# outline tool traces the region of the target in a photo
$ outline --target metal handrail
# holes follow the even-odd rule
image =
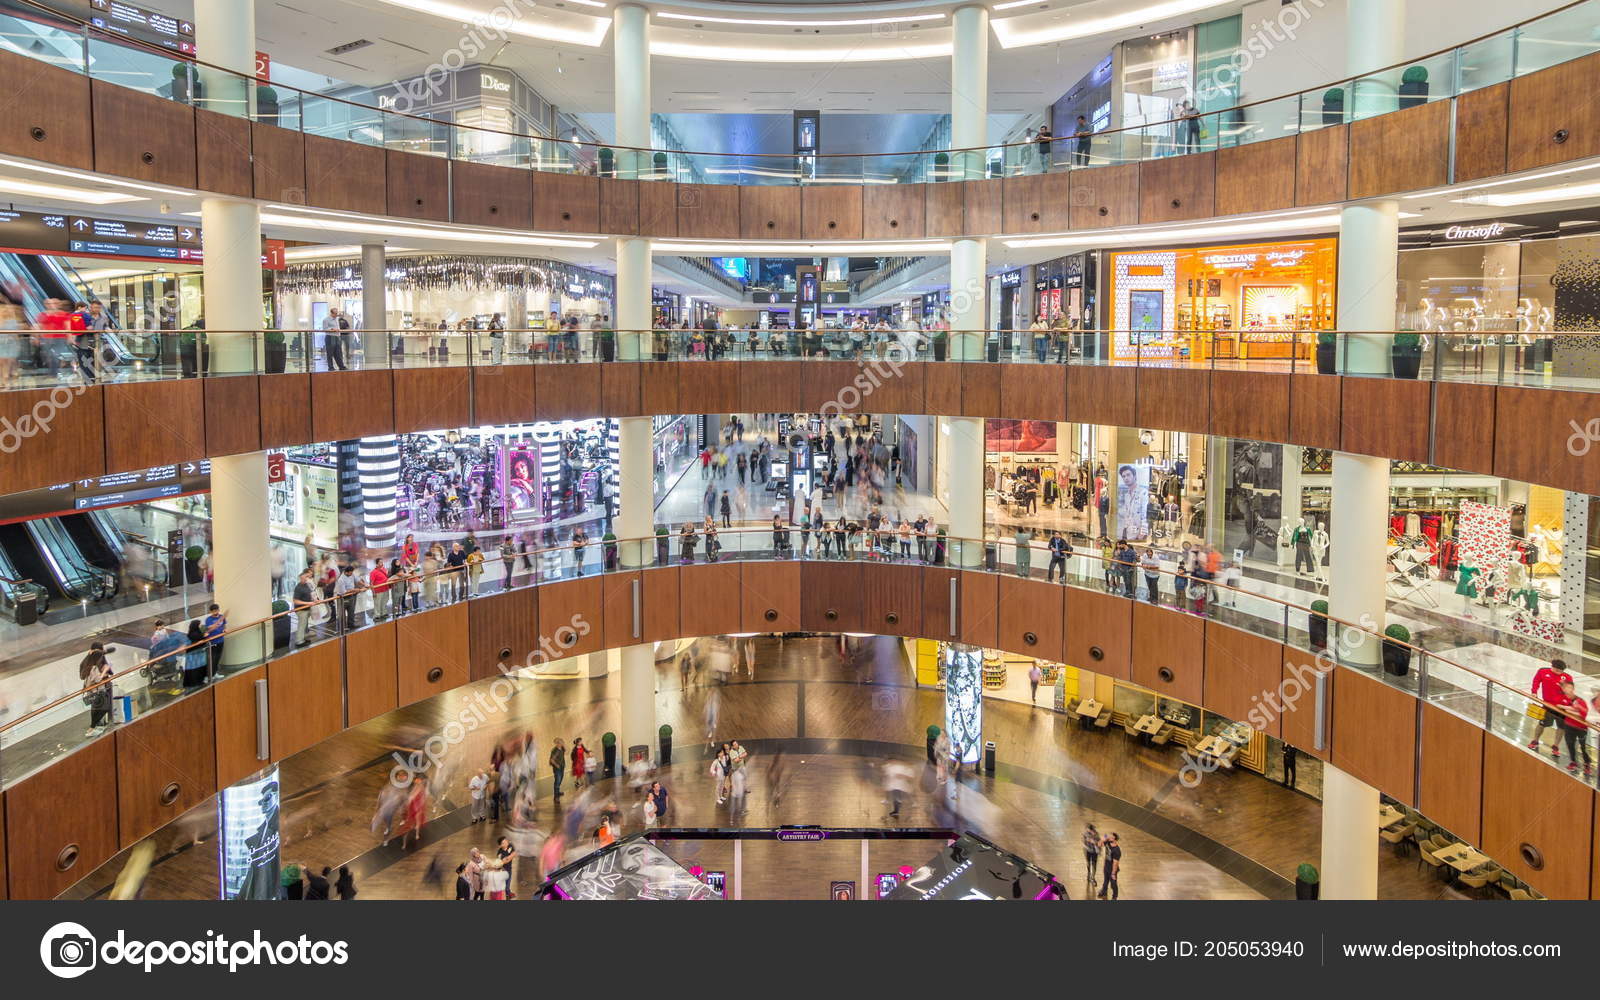
[[[548,141],[597,151],[602,148],[637,153],[659,153],[711,157],[733,156],[794,161],[795,154],[759,153],[735,154],[625,146],[621,144],[566,140],[557,137],[515,132],[475,125],[465,126],[390,109],[379,108],[343,98],[274,83],[271,87],[299,94],[302,100],[309,98],[357,108],[375,115],[409,119],[427,127],[467,128],[474,132],[520,139]],[[1590,0],[1575,0],[1561,7],[1417,57],[1308,88],[1201,114],[1202,119],[1318,92],[1336,86],[1393,72],[1559,15]],[[243,79],[248,84],[258,82],[251,76],[197,59],[173,56],[171,51],[145,41],[132,39],[98,28],[76,16],[53,9],[36,0],[12,0],[84,33],[129,48],[136,48],[175,62],[183,62]],[[874,153],[816,154],[818,159],[833,159],[906,156],[931,156],[941,152],[952,154],[980,153],[1036,145],[1037,141],[944,149]],[[1188,119],[1178,118],[1094,132],[1091,136],[1142,133],[1145,129],[1176,124]],[[1056,142],[1082,137],[1068,135],[1052,137]]]

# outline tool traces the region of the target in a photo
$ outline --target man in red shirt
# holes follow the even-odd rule
[[[1576,772],[1580,747],[1582,752],[1584,777],[1588,779],[1592,770],[1592,761],[1586,719],[1589,705],[1576,694],[1574,683],[1570,679],[1561,682],[1561,691],[1567,702],[1562,711],[1562,734],[1565,739],[1569,760],[1567,768],[1568,772]]]
[[[38,314],[35,321],[41,332],[39,336],[41,343],[39,349],[49,367],[52,378],[59,376],[62,358],[62,350],[69,337],[69,331],[72,326],[72,314],[66,311],[63,300],[51,298],[45,301],[45,309]]]
[[[374,565],[368,577],[368,584],[372,593],[374,621],[385,621],[389,615],[390,584],[388,575],[385,570],[383,561],[380,557],[374,561]]]
[[[1548,667],[1540,668],[1533,677],[1531,691],[1541,701],[1550,705],[1560,706],[1566,704],[1566,697],[1562,691],[1562,684],[1573,684],[1563,659],[1553,659]],[[1533,740],[1527,745],[1530,750],[1538,751],[1546,731],[1554,726],[1556,713],[1547,709]],[[1559,757],[1559,733],[1551,731],[1551,756]]]

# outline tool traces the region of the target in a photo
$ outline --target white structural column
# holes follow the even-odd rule
[[[1375,900],[1377,896],[1378,852],[1379,838],[1374,835],[1374,818],[1379,808],[1379,794],[1377,790],[1330,765],[1323,765],[1322,831],[1320,877],[1320,898],[1328,900]]]
[[[207,197],[201,202],[205,335],[210,373],[256,372],[263,313],[260,216],[254,203]],[[265,454],[258,452],[211,459],[212,557],[215,575],[214,601],[226,612],[231,627],[267,617],[271,609],[271,574]],[[247,114],[248,79],[254,75],[254,0],[196,0],[196,43],[205,60],[243,76],[207,71],[200,77],[208,108],[235,115]],[[238,664],[260,660],[270,645],[270,632],[255,630],[230,636],[224,646],[223,663]]]
[[[1404,57],[1406,0],[1347,0],[1346,70],[1349,77],[1375,74],[1356,81],[1352,86],[1351,102],[1347,109],[1354,118],[1359,119],[1396,110],[1400,70],[1374,74],[1378,70],[1398,64]]]
[[[1389,200],[1345,206],[1341,211],[1340,236],[1338,250],[1337,311],[1339,370],[1347,374],[1389,376],[1391,369],[1390,355],[1395,324],[1398,280],[1399,208],[1397,201]]]
[[[651,68],[649,45],[649,15],[646,7],[624,3],[613,10],[615,119],[619,177],[646,177],[650,162]],[[643,539],[653,534],[654,478],[652,455],[652,423],[650,417],[627,417],[619,419],[619,516],[613,530],[620,540]],[[651,314],[651,247],[647,238],[619,238],[616,242],[616,346],[619,362],[637,362],[648,355]],[[621,723],[619,761],[626,761],[626,748],[633,745],[650,746],[652,759],[657,751],[655,713],[655,673],[653,644],[640,643],[622,648],[620,658]],[[619,554],[625,566],[643,567],[653,555],[654,545],[624,543]],[[643,600],[636,591],[631,600]]]
[[[361,250],[362,304],[363,312],[361,328],[367,331],[381,331],[387,329],[386,283],[385,248],[383,244],[363,244]],[[388,352],[387,336],[381,335],[365,338],[364,347],[369,356],[380,351]]]
[[[988,9],[978,6],[964,6],[953,13],[954,42],[952,64],[952,146],[959,151],[952,157],[950,182],[981,178],[984,168],[988,110]],[[949,359],[959,362],[982,362],[985,357],[987,241],[982,238],[956,239],[951,252],[951,277]],[[984,422],[982,418],[952,417],[944,424],[949,434],[950,534],[954,539],[980,539],[984,534],[983,476]],[[954,545],[951,558],[960,565],[977,566],[983,558],[981,545]]]

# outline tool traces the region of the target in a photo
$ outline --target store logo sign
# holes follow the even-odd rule
[[[1498,237],[1505,233],[1507,227],[1504,222],[1496,222],[1471,226],[1453,225],[1447,228],[1444,234],[1445,240],[1471,240],[1488,239]]]
[[[480,86],[484,91],[503,92],[508,93],[511,89],[511,84],[509,80],[505,80],[483,72],[480,76]]]

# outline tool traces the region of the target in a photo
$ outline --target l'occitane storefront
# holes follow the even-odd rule
[[[1112,331],[1113,359],[1179,359],[1200,361],[1212,359],[1311,359],[1314,341],[1313,331],[1334,328],[1337,255],[1337,239],[1325,238],[1279,243],[1261,243],[1186,249],[1108,252],[1108,326]]]

